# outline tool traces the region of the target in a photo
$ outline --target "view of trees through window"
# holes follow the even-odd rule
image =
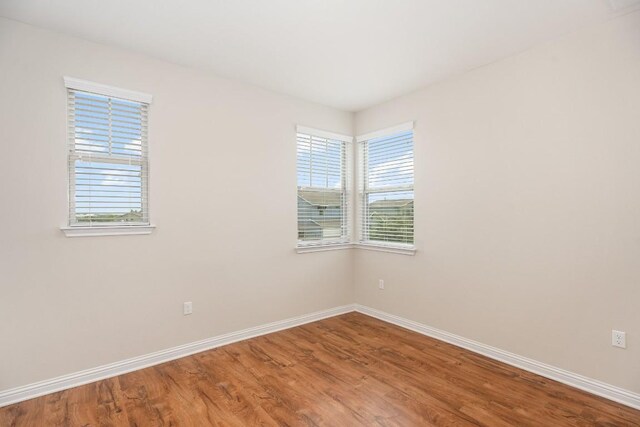
[[[401,198],[386,198],[378,199],[374,196],[370,194],[367,206],[368,216],[368,238],[372,241],[395,242],[408,244],[412,244],[414,231],[413,226],[413,194],[406,193],[402,195],[394,195]],[[380,194],[378,197],[382,197],[389,196]]]

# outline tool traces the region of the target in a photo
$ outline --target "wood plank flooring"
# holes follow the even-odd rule
[[[640,412],[447,344],[357,313],[344,315],[226,346],[160,365],[9,406],[0,409],[0,426],[321,426],[581,426],[640,426]]]

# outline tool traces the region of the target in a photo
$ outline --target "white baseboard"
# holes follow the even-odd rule
[[[636,409],[640,409],[640,394],[636,393],[596,380],[518,355],[453,334],[413,321],[358,304],[354,304],[356,311],[387,322],[454,345],[542,376],[611,400]]]
[[[242,330],[167,349],[117,362],[73,373],[48,380],[6,390],[0,392],[0,407],[70,388],[101,380],[187,356],[193,354],[236,342],[290,328],[326,318],[354,311],[355,307],[353,304],[342,306]]]
[[[413,321],[358,304],[350,304],[238,331],[148,354],[39,382],[11,389],[0,391],[0,407],[130,372],[236,342],[354,311],[359,312],[384,321],[457,346],[522,369],[640,410],[640,394],[636,393],[496,348]]]

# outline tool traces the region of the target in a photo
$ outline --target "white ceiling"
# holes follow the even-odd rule
[[[37,26],[55,30],[98,42],[130,49],[177,63],[212,71],[216,74],[341,109],[356,111],[419,88],[451,75],[483,65],[585,26],[608,19],[615,14],[607,0],[188,0],[0,0],[0,15]],[[623,7],[631,0],[614,0]]]

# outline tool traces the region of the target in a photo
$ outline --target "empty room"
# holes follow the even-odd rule
[[[0,426],[640,426],[640,0],[0,0]]]

